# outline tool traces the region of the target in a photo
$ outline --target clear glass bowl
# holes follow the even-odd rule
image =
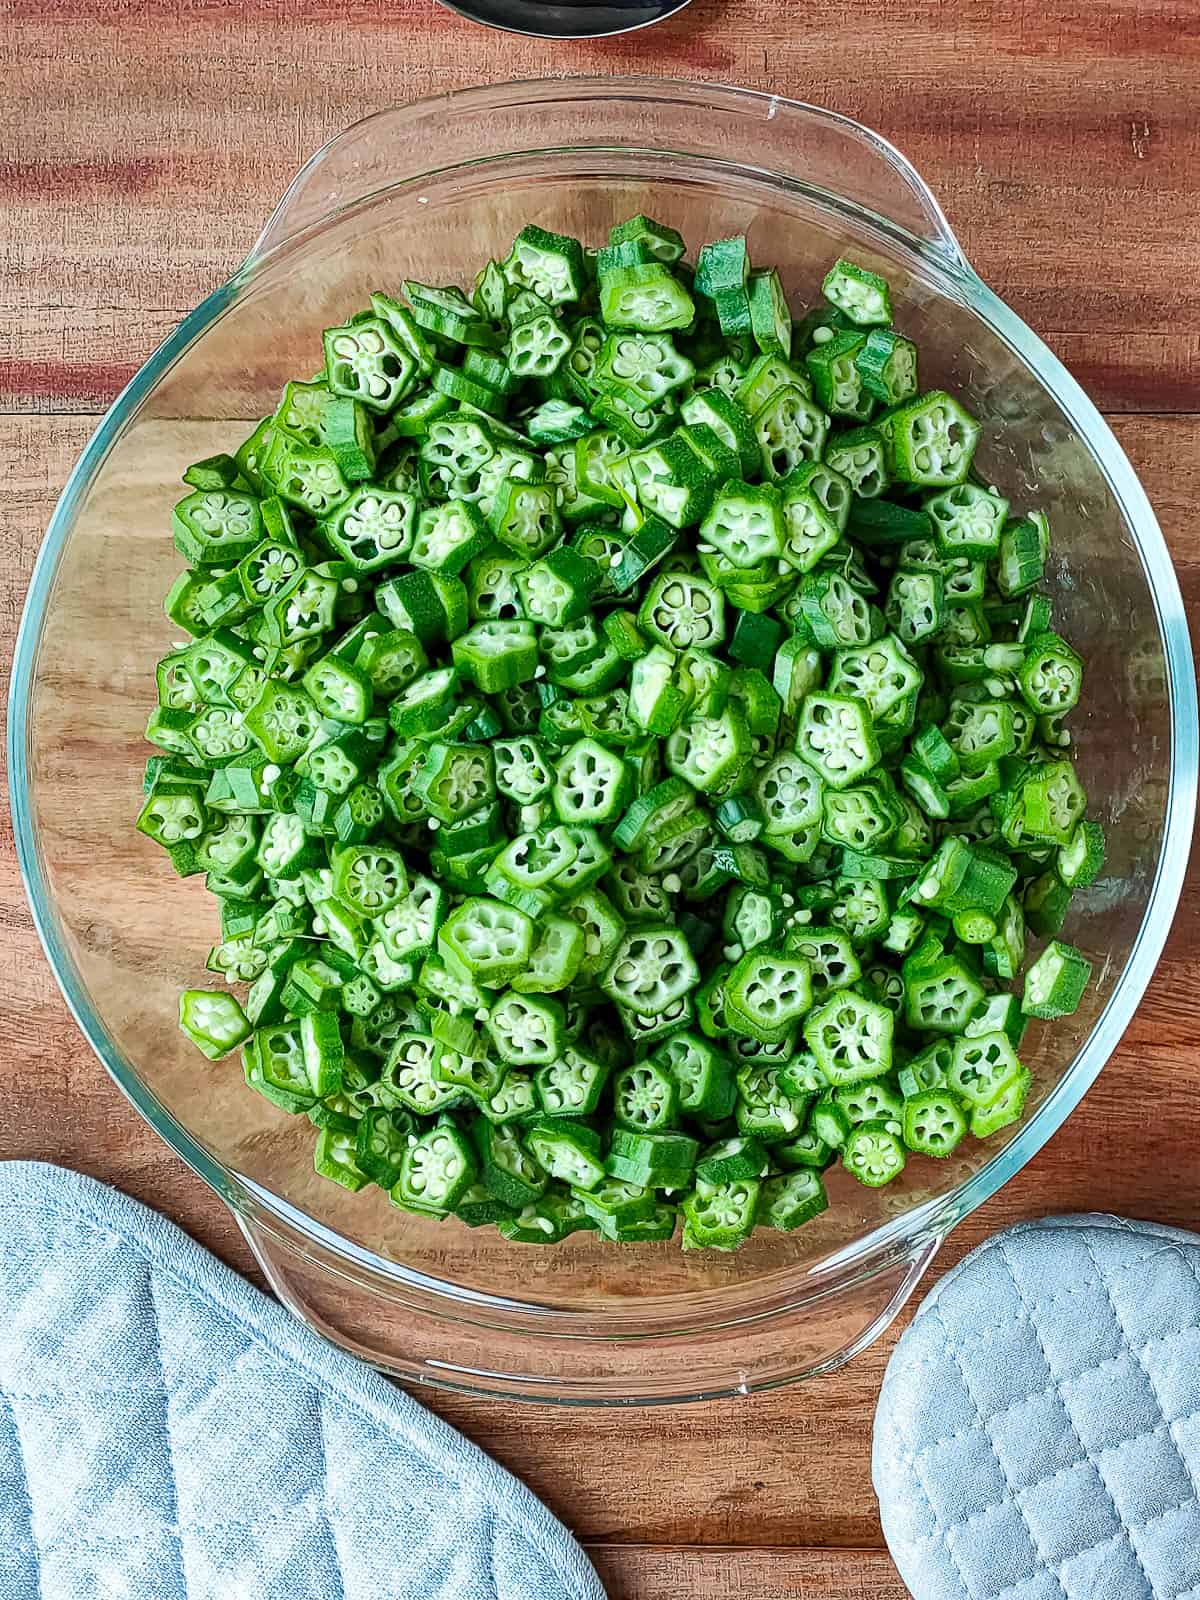
[[[228,1201],[279,1297],[330,1338],[403,1378],[542,1400],[620,1404],[746,1392],[830,1369],[872,1341],[905,1302],[950,1227],[1014,1175],[1062,1124],[1113,1050],[1153,972],[1179,893],[1194,812],[1198,752],[1194,671],[1176,577],[1147,499],[1103,420],[1051,353],[973,274],[930,192],[898,152],[861,126],[817,109],[737,90],[636,79],[550,81],[471,90],[384,113],[341,133],[300,172],[242,269],[198,308],[141,370],[90,441],[56,510],[33,580],[17,647],[9,732],[15,834],[35,918],[58,981],[91,1044],[140,1113]],[[1076,1018],[1028,1036],[1038,1093],[1022,1127],[945,1164],[914,1160],[902,1183],[872,1192],[833,1172],[831,1211],[795,1236],[762,1232],[736,1257],[680,1252],[676,1246],[602,1247],[588,1234],[547,1250],[508,1245],[494,1233],[424,1222],[391,1208],[379,1190],[353,1197],[312,1174],[312,1130],[245,1091],[238,1064],[206,1065],[176,1031],[176,993],[200,977],[214,911],[200,881],[180,882],[133,827],[155,662],[172,640],[160,601],[177,567],[168,521],[184,464],[238,441],[273,405],[284,381],[319,365],[320,331],[402,277],[463,281],[529,220],[596,241],[613,221],[642,210],[682,229],[691,242],[745,230],[755,258],[778,265],[797,304],[813,298],[828,260],[844,251],[890,277],[903,326],[921,343],[924,383],[956,389],[985,424],[981,466],[1017,502],[1045,506],[1056,531],[1052,580],[1060,623],[1090,662],[1086,704],[1077,722],[1080,771],[1110,837],[1104,877],[1075,903],[1066,933],[1095,960],[1096,982]]]

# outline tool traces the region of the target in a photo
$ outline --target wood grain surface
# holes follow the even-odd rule
[[[345,123],[391,103],[473,82],[578,72],[655,73],[736,82],[826,104],[873,124],[910,155],[938,192],[966,250],[985,278],[1045,337],[1108,412],[1162,519],[1192,618],[1200,606],[1200,275],[1196,271],[1200,185],[1200,35],[1193,0],[980,0],[967,7],[944,0],[699,0],[666,25],[618,40],[559,45],[483,31],[425,0],[0,0],[0,632],[9,646],[45,521],[95,418],[179,318],[233,270],[297,165]],[[901,1600],[905,1592],[883,1549],[869,1474],[871,1415],[893,1334],[832,1378],[763,1397],[667,1410],[580,1413],[429,1394],[432,1407],[525,1478],[586,1541],[615,1600]],[[1103,1208],[1195,1227],[1198,1221],[1200,901],[1190,884],[1159,971],[1122,1044],[1084,1104],[1032,1165],[948,1241],[942,1267],[1007,1222],[1048,1212]],[[251,1266],[226,1211],[135,1116],[83,1044],[42,958],[19,884],[5,810],[0,856],[0,1156],[51,1160],[99,1175],[169,1214],[235,1267]]]

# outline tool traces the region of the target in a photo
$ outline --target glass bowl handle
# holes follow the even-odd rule
[[[335,135],[301,169],[276,207],[250,253],[250,263],[291,238],[386,188],[422,179],[434,171],[521,152],[622,148],[652,151],[659,161],[671,152],[739,166],[817,192],[823,200],[850,213],[868,211],[886,227],[935,252],[944,266],[970,274],[969,265],[932,191],[908,160],[884,138],[852,119],[809,105],[760,92],[649,78],[567,78],[478,87],[429,98],[374,114]]]
[[[580,1337],[579,1314],[538,1316],[511,1305],[504,1320],[452,1299],[428,1280],[388,1281],[370,1267],[349,1262],[281,1219],[238,1207],[235,1216],[272,1292],[299,1318],[333,1344],[402,1381],[517,1398],[588,1404],[620,1404],[679,1401],[752,1391],[833,1372],[882,1337],[904,1309],[932,1265],[949,1227],[936,1220],[916,1238],[899,1241],[870,1259],[814,1277],[803,1296],[784,1299],[748,1322],[730,1324],[722,1337],[715,1325],[648,1338],[643,1327],[622,1329],[623,1338],[606,1340],[598,1329]]]

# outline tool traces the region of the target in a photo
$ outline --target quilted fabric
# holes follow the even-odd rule
[[[919,1600],[1200,1600],[1200,1238],[1180,1230],[1089,1215],[1019,1226],[988,1241],[938,1284],[899,1343],[886,1373],[876,1419],[873,1470],[886,1536],[899,1571]]]
[[[604,1600],[600,1583],[572,1537],[522,1485],[397,1388],[317,1338],[156,1214],[89,1179],[38,1164],[6,1163],[0,1171],[0,1600]]]

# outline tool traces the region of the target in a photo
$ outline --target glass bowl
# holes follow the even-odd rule
[[[548,81],[469,90],[383,113],[341,133],[297,176],[243,267],[190,316],[136,376],[90,441],[55,512],[32,582],[17,647],[8,735],[17,846],[38,928],[57,978],[90,1043],[142,1116],[227,1200],[278,1296],[326,1336],[402,1378],[547,1401],[622,1404],[747,1392],[831,1369],[879,1335],[913,1290],[949,1229],[1019,1170],[1065,1120],[1113,1050],[1151,976],[1178,898],[1194,812],[1197,766],[1196,686],[1179,587],[1148,501],[1108,428],[1057,359],[972,272],[931,193],[897,151],[857,123],[776,97],[706,86],[636,79]],[[407,275],[435,282],[466,279],[530,220],[595,242],[613,221],[641,210],[681,229],[691,242],[744,230],[755,258],[778,265],[796,304],[812,300],[827,262],[843,251],[889,276],[902,327],[920,342],[925,386],[953,388],[985,424],[980,466],[1016,503],[1045,506],[1055,530],[1052,582],[1060,624],[1090,663],[1085,705],[1076,723],[1079,770],[1109,835],[1106,873],[1074,902],[1066,934],[1094,959],[1096,981],[1077,1017],[1027,1036],[1037,1093],[1025,1124],[946,1163],[915,1160],[901,1182],[873,1192],[832,1171],[830,1211],[794,1236],[762,1231],[736,1256],[680,1252],[677,1246],[605,1247],[585,1233],[544,1251],[398,1212],[377,1189],[353,1197],[312,1173],[312,1130],[245,1090],[237,1061],[208,1065],[176,1031],[177,992],[200,979],[214,911],[199,879],[182,883],[134,828],[154,663],[173,639],[160,602],[179,563],[167,530],[184,465],[242,439],[289,378],[319,366],[320,331]]]

